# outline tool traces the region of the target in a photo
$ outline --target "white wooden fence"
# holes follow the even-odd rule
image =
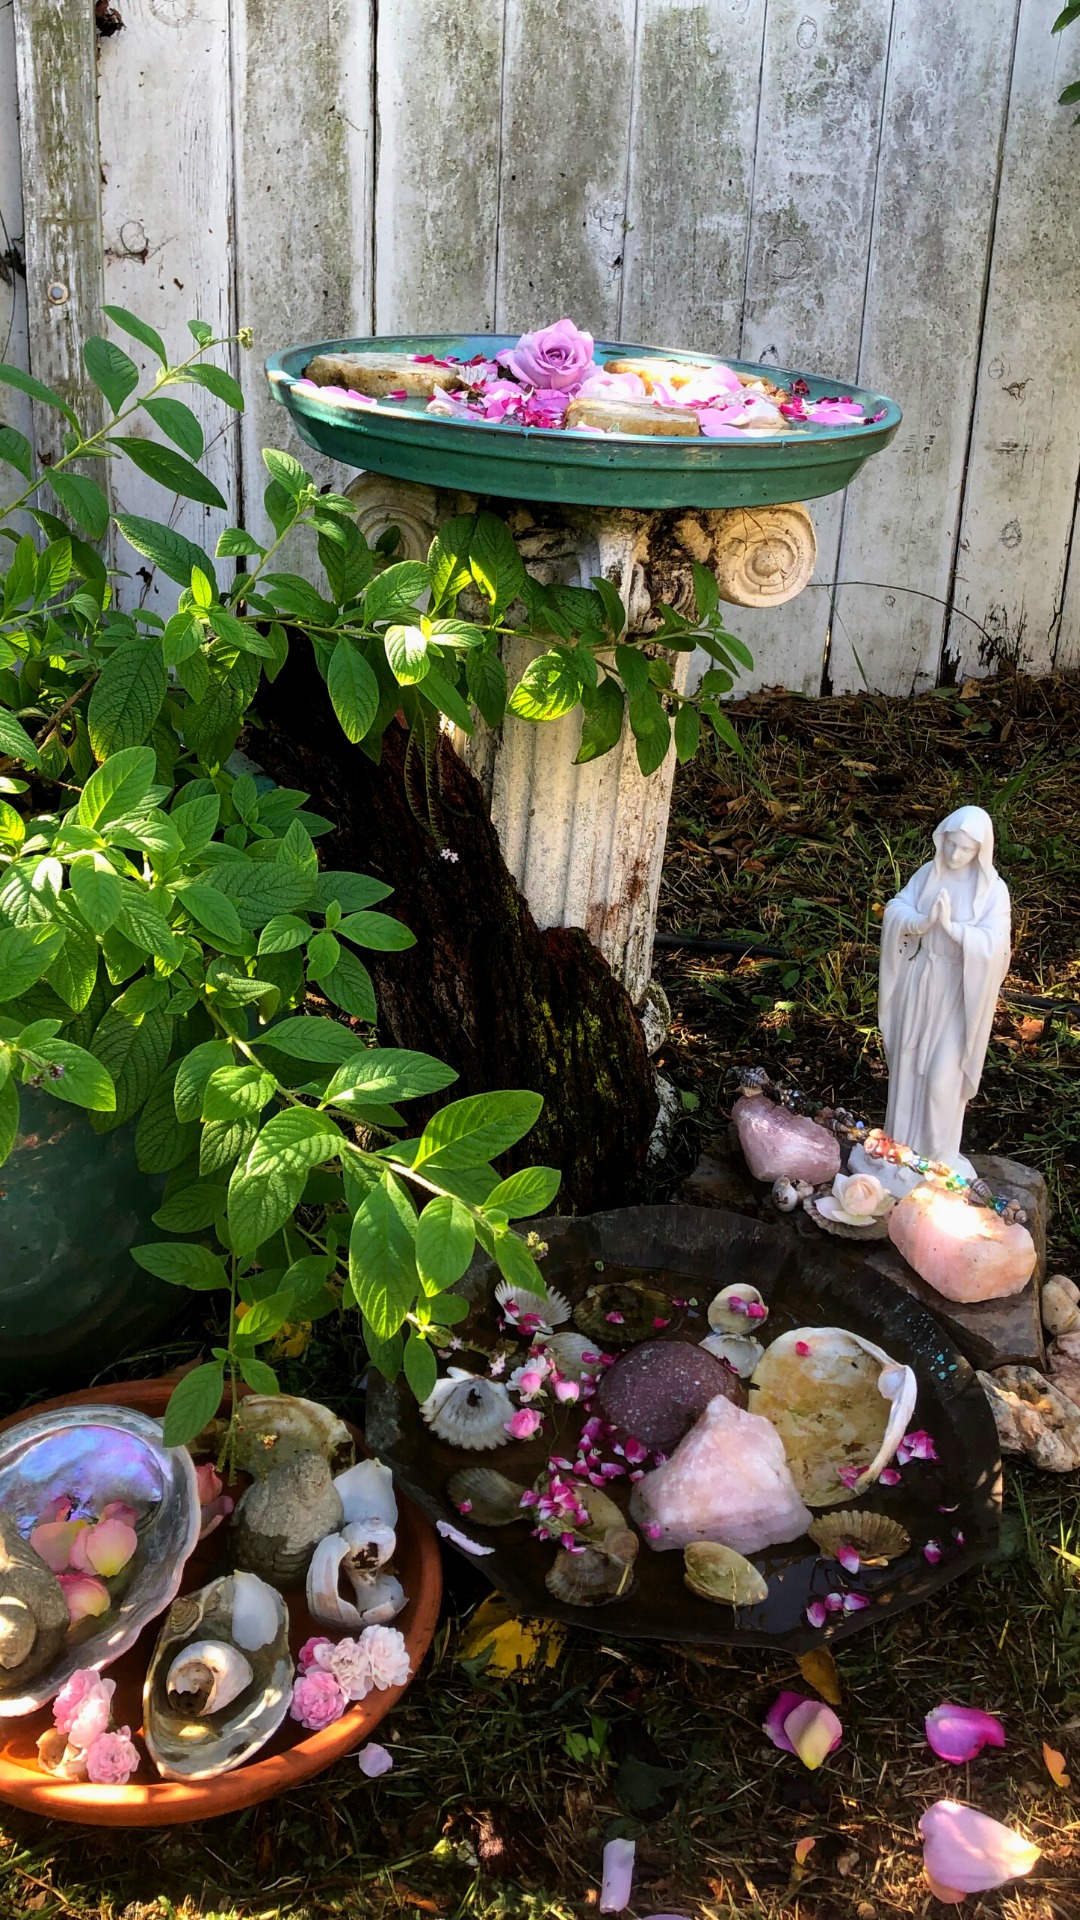
[[[68,381],[102,299],[128,306],[177,341],[188,315],[256,331],[256,354],[236,356],[250,403],[242,425],[218,433],[211,470],[239,516],[258,521],[262,444],[288,443],[288,424],[263,392],[259,352],[302,339],[418,329],[520,330],[567,313],[597,333],[809,368],[890,392],[906,410],[900,436],[845,495],[817,505],[820,583],[779,613],[736,616],[764,683],[905,691],[986,669],[993,646],[1039,670],[1080,662],[1080,540],[1073,544],[1080,463],[1080,130],[1056,96],[1080,68],[1080,33],[1050,36],[1060,0],[386,0],[114,0],[0,0],[0,351],[50,381]],[[157,487],[131,472],[117,482],[124,504],[161,517],[166,504]],[[207,539],[202,508],[182,507],[176,522]]]

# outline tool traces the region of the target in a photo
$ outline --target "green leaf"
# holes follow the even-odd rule
[[[217,541],[216,557],[247,557],[262,556],[265,550],[251,535],[239,528],[231,527],[224,530]]]
[[[200,469],[171,448],[152,441],[129,435],[109,443],[122,450],[139,470],[170,491],[201,504],[227,510],[227,503],[220,491]],[[211,568],[207,577],[213,577]]]
[[[226,1188],[219,1183],[192,1176],[181,1186],[170,1192],[152,1217],[153,1223],[163,1230],[178,1233],[198,1232],[212,1225],[225,1210]]]
[[[43,922],[32,926],[0,925],[0,993],[5,1001],[17,999],[42,977],[60,952],[63,935],[58,927]]]
[[[212,562],[201,548],[168,526],[143,517],[127,514],[116,514],[115,523],[130,545],[181,587],[188,589],[193,568],[198,566],[212,582],[216,581]]]
[[[525,581],[525,568],[509,529],[501,519],[490,513],[480,513],[469,546],[469,563],[473,579],[489,601],[495,619],[520,593]]]
[[[430,588],[430,574],[426,563],[415,561],[404,561],[391,566],[375,576],[366,590],[364,598],[364,619],[367,624],[387,620],[400,620],[416,613],[416,601]]]
[[[494,1251],[497,1264],[504,1278],[517,1287],[546,1296],[546,1285],[541,1271],[522,1240],[509,1229],[495,1232],[494,1241]]]
[[[98,336],[92,336],[85,341],[82,351],[83,362],[90,377],[105,397],[114,415],[120,412],[126,399],[139,383],[139,371],[134,361],[116,344]]]
[[[581,692],[579,679],[566,653],[559,649],[542,654],[529,664],[510,697],[508,709],[520,717],[536,722],[555,719],[565,714],[578,704]]]
[[[110,515],[109,502],[101,487],[92,479],[65,470],[51,471],[47,471],[48,484],[69,515],[95,540],[101,539],[106,532]]]
[[[413,1236],[389,1174],[366,1195],[354,1217],[349,1244],[349,1274],[351,1294],[379,1340],[388,1340],[402,1327],[415,1299],[418,1285]]]
[[[278,1085],[274,1077],[253,1064],[219,1066],[211,1074],[203,1092],[202,1118],[207,1121],[230,1120],[239,1115],[258,1115],[275,1094]]]
[[[338,924],[336,931],[338,935],[370,950],[390,952],[407,950],[416,944],[416,936],[400,922],[388,915],[369,911],[360,911],[348,915]]]
[[[454,603],[462,590],[470,584],[469,547],[476,525],[476,517],[472,514],[456,516],[439,527],[429,549],[427,561],[431,586],[433,610]]]
[[[505,713],[507,698],[507,677],[505,668],[497,653],[473,651],[467,655],[465,664],[466,680],[470,697],[488,726],[494,728],[500,725]]]
[[[98,971],[98,947],[95,938],[73,925],[65,925],[63,946],[52,962],[45,976],[51,986],[74,1012],[80,1012],[86,1005],[92,994]]]
[[[252,1391],[261,1394],[276,1394],[279,1390],[278,1379],[273,1369],[266,1363],[252,1354],[239,1357],[239,1368],[242,1378]]]
[[[140,1170],[145,1173],[169,1172],[182,1164],[195,1149],[198,1139],[197,1129],[193,1125],[180,1123],[176,1114],[174,1100],[174,1086],[177,1070],[177,1062],[165,1069],[151,1091],[138,1121],[135,1143],[137,1160]]]
[[[635,737],[637,758],[641,773],[647,777],[661,765],[671,745],[671,723],[656,694],[649,688],[642,696],[631,696],[629,707],[630,724]]]
[[[359,1104],[415,1098],[443,1090],[458,1077],[455,1071],[434,1057],[425,1053],[393,1048],[370,1048],[352,1056],[334,1074],[323,1097],[327,1103]]]
[[[144,1269],[170,1284],[184,1286],[197,1291],[208,1291],[229,1286],[224,1260],[204,1246],[191,1243],[166,1242],[143,1245],[132,1248],[132,1257]]]
[[[1067,0],[1067,3],[1054,21],[1051,31],[1055,34],[1061,31],[1075,20],[1080,17],[1080,0]]]
[[[559,1170],[542,1166],[535,1166],[521,1170],[500,1183],[487,1196],[485,1207],[496,1208],[513,1220],[545,1212],[556,1197],[562,1178]]]
[[[715,611],[719,603],[719,590],[716,578],[711,569],[694,560],[692,564],[692,576],[697,615],[700,620],[704,620]]]
[[[454,1196],[442,1195],[428,1202],[419,1216],[415,1241],[415,1258],[426,1292],[435,1293],[451,1286],[465,1274],[473,1255],[475,1239],[474,1219],[464,1204]]]
[[[154,1083],[166,1064],[172,1035],[172,1022],[165,1013],[150,1011],[133,1020],[109,1007],[95,1030],[91,1044],[94,1055],[107,1072],[115,1086],[116,1102],[113,1116],[114,1124],[119,1125],[142,1107]]]
[[[258,1036],[256,1044],[271,1047],[290,1058],[320,1064],[340,1064],[365,1051],[365,1043],[361,1036],[334,1020],[321,1015],[302,1015],[280,1021]]]
[[[134,814],[141,808],[156,778],[156,756],[151,748],[133,747],[115,753],[89,777],[81,793],[78,805],[78,818],[81,825],[103,831],[110,823]]]
[[[216,940],[220,940],[231,946],[239,946],[243,939],[243,930],[235,907],[232,902],[210,884],[197,881],[183,881],[176,886],[181,906]]]
[[[595,692],[585,697],[581,739],[575,763],[584,764],[601,757],[617,745],[622,733],[625,703],[622,689],[614,678],[608,677],[600,682]]]
[[[693,705],[685,704],[679,708],[674,725],[674,738],[677,757],[681,764],[693,759],[699,745],[701,721],[700,713]]]
[[[543,1096],[530,1091],[522,1090],[476,1095],[452,1103],[432,1117],[421,1138],[413,1164],[419,1170],[423,1165],[429,1172],[439,1168],[472,1168],[495,1157],[513,1145],[531,1129],[543,1108]]]
[[[334,970],[340,957],[341,949],[335,933],[323,930],[313,935],[307,948],[307,973],[309,980],[319,983]]]
[[[380,697],[379,685],[374,673],[358,647],[349,639],[341,637],[333,648],[327,673],[327,686],[336,715],[347,739],[355,745],[367,734],[378,712]]]
[[[242,390],[235,378],[225,370],[211,363],[200,363],[186,370],[185,379],[201,387],[235,411],[243,413],[245,404]]]
[[[83,859],[72,864],[69,871],[70,886],[77,906],[83,918],[94,933],[104,934],[117,918],[122,902],[121,882],[110,866]]]
[[[421,689],[423,698],[429,701],[455,725],[467,735],[472,733],[472,715],[466,702],[453,684],[438,671],[432,667],[424,678]]]
[[[407,685],[419,684],[425,678],[432,664],[425,635],[418,626],[395,625],[388,628],[384,637],[387,657],[398,684]]]
[[[292,910],[307,906],[314,892],[315,878],[287,860],[255,861],[246,859],[234,862],[223,862],[214,869],[214,884],[232,901],[243,927],[255,932],[272,919]]]
[[[34,1048],[40,1058],[52,1066],[63,1069],[59,1077],[49,1076],[49,1089],[53,1096],[76,1106],[96,1112],[111,1113],[115,1110],[116,1095],[110,1074],[102,1064],[83,1048],[63,1040],[45,1039]]]
[[[163,1440],[167,1446],[182,1446],[192,1441],[215,1416],[221,1401],[224,1383],[223,1362],[213,1361],[198,1367],[181,1378],[170,1398],[163,1420]]]
[[[369,876],[336,870],[323,870],[316,877],[314,898],[312,903],[314,910],[323,911],[334,901],[346,912],[363,909],[387,898],[392,894],[393,888]]]
[[[160,960],[169,968],[174,968],[183,957],[184,947],[172,930],[160,907],[152,897],[148,889],[126,881],[121,881],[123,902],[116,929],[136,946]]]
[[[366,967],[347,950],[343,949],[339,960],[333,971],[319,982],[322,990],[334,1005],[352,1016],[374,1024],[377,1018],[377,1007],[373,984]]]
[[[176,399],[163,396],[149,396],[141,401],[142,408],[168,438],[172,440],[189,459],[196,462],[202,459],[204,450],[204,437],[201,423],[186,404]]]
[[[311,483],[310,476],[294,456],[281,450],[263,448],[262,458],[273,480],[296,502]]]
[[[122,331],[149,348],[159,359],[164,367],[168,365],[168,357],[161,337],[150,325],[121,307],[113,305],[107,305],[102,308],[105,315]]]
[[[626,611],[619,593],[612,582],[600,576],[592,576],[592,585],[601,600],[605,617],[610,631],[616,638],[625,630],[627,623]]]
[[[14,427],[0,422],[0,460],[14,467],[25,479],[30,480],[33,476],[33,457],[30,441]]]
[[[621,643],[615,650],[616,665],[631,701],[643,697],[649,689],[647,656],[635,646]]]
[[[302,1107],[292,1107],[271,1117],[253,1143],[243,1164],[235,1169],[229,1184],[228,1221],[234,1250],[239,1253],[252,1251],[286,1222],[299,1202],[309,1168],[321,1164],[339,1151],[343,1138],[338,1128],[324,1115]]]
[[[185,853],[189,857],[202,850],[212,839],[220,813],[220,799],[216,793],[202,794],[191,800],[184,800],[174,805],[170,817],[179,832]]]
[[[19,390],[40,403],[61,410],[74,430],[79,432],[79,424],[76,414],[64,399],[50,387],[16,367],[5,363],[0,363],[0,383]]]
[[[168,686],[168,677],[163,657],[160,634],[150,631],[123,642],[105,663],[91,694],[87,717],[92,748],[97,759],[140,745],[148,736],[161,709]]]
[[[414,1329],[410,1329],[403,1352],[403,1366],[406,1379],[417,1401],[422,1404],[434,1389],[438,1376],[437,1362],[432,1348]]]
[[[18,1087],[14,1079],[9,1076],[0,1085],[0,1165],[7,1161],[18,1134],[20,1113]]]
[[[36,769],[41,764],[36,747],[13,714],[5,708],[0,708],[0,753]]]
[[[258,1130],[256,1121],[238,1120],[233,1122],[217,1121],[204,1123],[201,1133],[199,1156],[199,1172],[204,1176],[220,1172],[230,1172],[247,1154],[255,1139]]]
[[[275,916],[266,923],[259,935],[257,950],[259,955],[284,953],[305,945],[311,934],[311,925],[307,920],[288,914]]]
[[[706,702],[703,706],[703,710],[718,737],[734,752],[745,759],[746,755],[742,741],[727,716],[720,711],[714,702]]]
[[[1080,80],[1067,86],[1059,96],[1059,104],[1073,104],[1080,100]]]

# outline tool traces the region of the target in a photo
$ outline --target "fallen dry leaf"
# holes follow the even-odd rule
[[[817,1690],[825,1701],[833,1707],[842,1703],[842,1693],[833,1654],[826,1648],[817,1648],[798,1656],[798,1666],[803,1679]]]
[[[490,1677],[527,1677],[529,1669],[538,1663],[550,1668],[557,1663],[565,1638],[565,1629],[550,1621],[521,1619],[512,1614],[505,1601],[493,1596],[478,1607],[458,1643],[457,1658],[475,1660],[490,1647],[491,1653],[483,1672]]]
[[[1066,1790],[1071,1784],[1071,1777],[1065,1769],[1064,1755],[1044,1741],[1042,1745],[1043,1758],[1048,1772],[1055,1786]]]

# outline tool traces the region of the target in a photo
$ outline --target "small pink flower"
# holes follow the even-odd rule
[[[555,1386],[555,1397],[561,1403],[569,1403],[576,1402],[580,1396],[580,1385],[578,1381],[569,1379],[560,1379]]]
[[[1000,1720],[982,1710],[957,1706],[951,1703],[943,1703],[925,1716],[925,1728],[927,1741],[937,1756],[953,1764],[963,1764],[974,1758],[987,1746],[1002,1748],[1006,1745],[1005,1731]]]
[[[104,1785],[124,1785],[139,1765],[139,1755],[132,1741],[129,1727],[123,1727],[113,1732],[101,1731],[86,1748],[87,1777],[91,1783]]]
[[[372,1626],[364,1629],[359,1644],[367,1655],[374,1687],[381,1690],[405,1685],[411,1674],[409,1656],[403,1636],[397,1629],[387,1626]]]
[[[67,1734],[85,1698],[97,1687],[102,1684],[96,1669],[76,1669],[56,1694],[53,1704],[54,1723],[58,1730]]]
[[[359,1751],[357,1758],[361,1772],[369,1779],[378,1778],[390,1771],[394,1764],[392,1755],[385,1747],[370,1741]]]
[[[374,1684],[369,1650],[362,1639],[345,1638],[331,1646],[328,1652],[320,1655],[318,1666],[332,1676],[348,1701],[359,1701],[365,1698]]]
[[[856,1466],[850,1465],[837,1468],[837,1477],[846,1488],[853,1490],[857,1485],[861,1477],[862,1470]]]
[[[86,1750],[108,1728],[112,1715],[112,1702],[116,1682],[110,1679],[104,1680],[96,1676],[93,1684],[87,1689],[65,1727],[69,1744]]]
[[[929,1540],[923,1548],[924,1559],[932,1566],[939,1564],[943,1556],[941,1547],[937,1541]]]
[[[912,1460],[937,1462],[939,1457],[932,1436],[926,1430],[915,1430],[905,1435],[897,1449],[897,1459],[901,1466]]]
[[[504,1429],[515,1439],[521,1440],[530,1438],[541,1427],[542,1421],[541,1415],[537,1410],[530,1408],[519,1408],[508,1421],[504,1423]]]
[[[324,1665],[323,1650],[332,1651],[334,1643],[327,1635],[315,1635],[306,1640],[300,1648],[297,1655],[297,1663],[302,1676],[315,1667]]]
[[[612,374],[604,372],[595,372],[585,379],[577,391],[576,398],[587,400],[597,399],[643,401],[647,397],[644,382],[636,374]]]
[[[527,1368],[522,1372],[517,1381],[517,1388],[524,1395],[531,1396],[540,1392],[543,1385],[543,1374],[534,1368]]]
[[[346,1703],[345,1696],[333,1675],[318,1668],[313,1668],[294,1682],[290,1711],[291,1717],[309,1730],[318,1731],[333,1723],[344,1714]]]

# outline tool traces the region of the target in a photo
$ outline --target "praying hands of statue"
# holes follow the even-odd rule
[[[927,914],[917,924],[917,933],[920,938],[924,937],[934,925],[940,925],[942,929],[953,941],[958,942],[962,939],[961,930],[953,926],[951,901],[947,891],[942,888],[936,895]]]

